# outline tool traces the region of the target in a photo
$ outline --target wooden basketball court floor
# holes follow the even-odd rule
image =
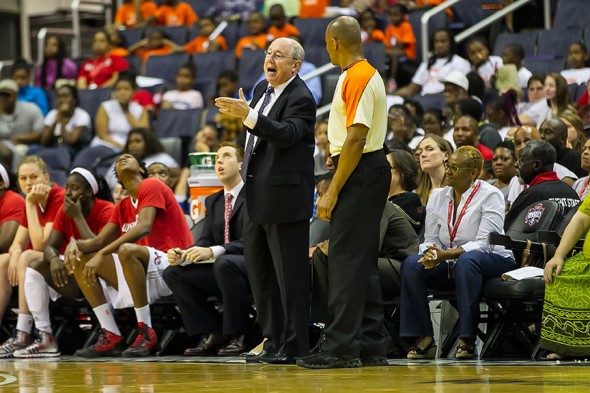
[[[53,359],[9,360],[0,361],[0,393],[22,393],[95,392],[99,393],[206,392],[407,392],[446,393],[450,392],[467,393],[500,392],[505,393],[590,392],[590,361],[573,362],[487,361],[456,361],[446,360],[426,361],[390,360],[390,367],[369,367],[354,369],[308,370],[293,366],[278,366],[255,364],[246,364],[239,358],[223,359],[168,357],[131,360],[116,358],[87,361],[72,357],[63,357],[58,360]]]

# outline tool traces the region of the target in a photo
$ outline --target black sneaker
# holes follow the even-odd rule
[[[138,323],[138,333],[136,338],[133,344],[122,353],[122,357],[145,357],[153,355],[159,349],[158,340],[157,336],[153,328],[150,327],[143,323]]]
[[[124,344],[123,337],[110,332],[105,329],[101,329],[98,339],[96,343],[85,348],[79,350],[75,352],[75,356],[86,358],[113,357],[120,357],[123,350]]]
[[[352,368],[361,367],[362,365],[360,358],[356,357],[342,356],[333,354],[323,350],[321,350],[314,354],[301,358],[296,361],[296,364],[301,367],[315,369],[342,368]]]
[[[363,367],[380,366],[388,366],[388,364],[387,357],[383,355],[375,355],[377,356],[373,356],[361,357],[361,362]]]

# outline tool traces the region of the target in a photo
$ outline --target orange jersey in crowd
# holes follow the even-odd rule
[[[198,36],[183,47],[189,54],[201,53],[206,52],[209,44],[209,37]],[[214,41],[218,43],[220,47],[220,50],[224,50],[224,51],[228,49],[227,42],[223,36],[219,35]]]
[[[243,49],[247,48],[255,50],[258,49],[265,49],[268,40],[268,36],[266,33],[262,33],[255,36],[247,36],[242,38],[237,42],[235,50],[235,54],[236,58],[240,58],[242,54]]]
[[[300,5],[299,18],[320,18],[324,16],[326,9],[330,2],[329,0],[300,0]]]
[[[112,49],[109,53],[109,55],[113,56],[126,57],[130,55],[129,51],[127,49],[120,47],[119,47]]]
[[[184,25],[190,28],[192,24],[198,21],[198,17],[190,5],[186,3],[178,3],[176,6],[172,7],[168,5],[164,4],[159,7],[155,13],[157,24],[165,26],[179,26]]]
[[[361,35],[362,43],[373,42],[384,42],[385,40],[385,35],[383,31],[379,29],[375,29],[370,35],[365,32],[366,31],[361,31]]]
[[[118,9],[116,13],[114,23],[121,24],[129,28],[134,28],[137,22],[135,7],[132,3],[125,3]],[[158,7],[156,4],[148,0],[146,0],[140,5],[140,10],[143,20],[147,20],[150,16],[154,15]]]
[[[271,26],[268,30],[268,34],[270,37],[271,35],[273,40],[278,38],[282,38],[287,37],[294,35],[299,36],[300,34],[299,30],[293,25],[289,23],[287,23],[282,27],[284,28],[278,28],[274,26]]]
[[[160,56],[167,55],[172,53],[172,50],[170,46],[166,45],[162,46],[164,47],[152,49],[143,48],[137,49],[134,53],[138,56],[139,56],[142,62],[146,62],[148,57],[153,56]]]
[[[395,43],[402,42],[404,43],[404,50],[406,55],[409,59],[416,60],[416,39],[412,27],[409,22],[403,21],[399,26],[389,25],[385,32],[385,40],[384,42],[387,47],[392,47]]]

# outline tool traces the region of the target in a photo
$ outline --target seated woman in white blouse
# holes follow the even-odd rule
[[[40,142],[43,147],[67,146],[73,156],[83,144],[89,142],[90,138],[91,119],[89,114],[79,106],[77,90],[74,86],[66,84],[57,89],[56,94],[57,100],[56,105],[56,109],[51,110],[46,116],[44,120],[44,126]]]
[[[401,308],[400,336],[416,338],[415,346],[409,350],[407,357],[413,359],[434,358],[436,351],[427,297],[427,288],[438,289],[448,289],[455,288],[459,315],[459,326],[460,342],[455,357],[461,359],[476,357],[475,344],[480,292],[484,281],[496,277],[517,267],[512,253],[502,247],[490,245],[488,239],[490,232],[503,233],[505,203],[502,193],[495,187],[486,182],[477,180],[483,165],[483,158],[474,146],[462,146],[452,154],[446,165],[445,187],[433,191],[427,205],[424,243],[420,245],[420,255],[409,257],[402,263],[401,272],[402,283],[400,304]]]
[[[149,128],[149,120],[147,111],[139,104],[131,101],[137,87],[133,75],[122,72],[114,86],[114,99],[103,102],[97,112],[96,117],[95,136],[91,143],[90,147],[105,146],[117,152],[122,150],[126,142],[129,131],[134,128]]]
[[[423,61],[414,75],[412,79],[411,83],[397,90],[392,94],[406,97],[410,97],[419,94],[424,95],[442,93],[444,89],[444,85],[441,81],[452,71],[458,71],[466,74],[471,71],[471,66],[469,62],[456,54],[456,44],[452,33],[447,29],[440,29],[434,32],[431,42],[431,56],[427,61]]]

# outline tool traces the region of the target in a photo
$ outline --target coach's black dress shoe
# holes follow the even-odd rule
[[[246,353],[242,355],[245,359],[247,364],[248,363],[262,363],[261,357],[265,356],[269,356],[273,354],[265,350],[261,350],[263,351],[258,354]]]

